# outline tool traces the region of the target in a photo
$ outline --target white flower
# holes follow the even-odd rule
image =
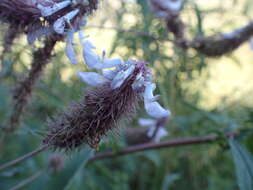
[[[108,80],[106,79],[102,76],[94,72],[77,72],[77,74],[82,80],[84,82],[91,86],[96,87],[97,87],[107,82]]]
[[[111,88],[114,89],[119,88],[124,82],[133,72],[135,68],[134,64],[133,66],[132,64],[127,70],[123,71],[119,71],[113,79],[111,84]]]
[[[141,118],[138,120],[139,125],[144,127],[148,126],[152,126],[156,125],[156,120],[153,119]]]
[[[161,107],[159,103],[155,101],[157,98],[157,96],[154,97],[153,94],[153,92],[155,89],[156,88],[154,83],[148,83],[146,86],[144,93],[144,104],[146,112],[152,117],[157,118],[157,119],[160,118],[168,117],[171,114],[170,111],[165,109]]]
[[[86,64],[89,68],[101,70],[102,75],[92,72],[79,72],[78,74],[84,82],[92,86],[96,87],[105,83],[109,81],[111,89],[116,89],[121,87],[125,82],[130,82],[128,83],[132,89],[144,97],[144,101],[145,109],[148,115],[156,119],[165,118],[170,115],[170,111],[165,109],[157,102],[159,95],[154,96],[153,92],[155,88],[155,84],[151,82],[152,78],[150,71],[144,62],[128,61],[124,62],[123,60],[119,59],[105,59],[103,54],[102,58],[94,52],[95,47],[93,44],[86,40],[84,34],[79,30],[79,37],[81,42],[83,46],[83,57]]]
[[[182,6],[182,0],[150,0],[150,4],[156,17],[161,18],[167,18],[167,17],[179,12]]]
[[[251,37],[249,41],[250,49],[253,50],[253,37],[252,38]]]
[[[161,4],[163,7],[172,11],[178,12],[180,9],[182,5],[182,0],[162,0],[162,1],[160,0]]]
[[[105,59],[101,58],[96,54],[94,53],[95,47],[90,41],[86,40],[85,39],[85,34],[84,36],[83,32],[79,31],[79,38],[82,44],[83,48],[83,58],[86,64],[89,68],[98,69],[110,68],[118,65],[122,63],[122,60],[120,59]]]
[[[72,64],[76,64],[78,63],[75,52],[73,45],[74,36],[74,32],[75,31],[71,30],[67,33],[67,39],[65,51],[66,55]]]
[[[71,19],[72,20],[79,12],[79,10],[74,10],[70,12],[61,17],[55,21],[53,26],[56,33],[61,34],[63,34],[65,30],[66,23],[68,23],[69,25]]]

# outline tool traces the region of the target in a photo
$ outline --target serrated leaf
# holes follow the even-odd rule
[[[253,190],[253,158],[249,151],[244,147],[236,141],[234,139],[230,139],[229,142],[229,146],[230,144],[231,151],[235,165],[237,178],[238,183],[240,190]]]

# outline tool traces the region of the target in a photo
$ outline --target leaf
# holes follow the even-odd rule
[[[89,147],[85,147],[84,149],[79,152],[71,152],[71,155],[67,155],[67,157],[64,162],[64,167],[60,172],[54,173],[50,176],[49,181],[45,184],[44,185],[43,189],[52,190],[54,190],[56,186],[57,188],[58,189],[66,189],[70,190],[71,189],[75,189],[74,185],[75,186],[78,186],[78,183],[80,183],[79,177],[81,178],[79,173],[81,172],[90,157],[91,155],[92,157],[93,152]],[[76,190],[81,189],[83,188],[76,188]]]
[[[249,151],[236,141],[235,140],[231,138],[229,141],[229,146],[230,144],[231,151],[235,165],[237,178],[238,183],[240,190],[253,190],[253,158]]]
[[[162,189],[164,190],[168,190],[171,185],[177,180],[180,179],[180,175],[175,173],[174,174],[168,175],[167,174],[164,178]]]
[[[93,151],[89,150],[88,150],[86,155],[83,159],[83,160],[79,168],[77,168],[77,169],[73,176],[69,181],[67,185],[65,186],[64,190],[71,190],[84,189],[83,187],[84,177],[84,173],[88,170],[85,170],[85,166],[88,160],[92,154]]]

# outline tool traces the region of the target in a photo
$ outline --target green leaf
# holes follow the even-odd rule
[[[249,151],[236,141],[235,140],[231,138],[229,141],[231,151],[235,165],[236,169],[237,179],[240,190],[253,190],[253,158]]]
[[[82,167],[82,169],[83,169],[89,158],[92,156],[93,152],[89,147],[85,147],[81,150],[77,152],[71,152],[71,155],[66,155],[66,159],[64,161],[64,167],[60,172],[52,173],[49,177],[48,182],[44,183],[43,189],[51,190],[55,190],[55,188],[60,189],[66,189],[68,186],[69,190],[70,188],[74,189],[74,185],[78,183],[79,173]],[[82,189],[84,188],[76,188],[76,190]],[[72,184],[73,184],[73,188],[72,188]]]
[[[167,175],[164,177],[162,189],[164,190],[168,190],[169,188],[176,180],[180,179],[180,175],[175,173],[173,174]]]
[[[90,149],[86,151],[85,157],[83,157],[83,160],[79,168],[77,168],[77,169],[73,176],[69,181],[65,187],[64,190],[73,190],[84,189],[83,186],[85,180],[84,177],[86,175],[84,175],[87,170],[85,170],[85,166],[87,162],[91,155],[92,155],[93,151],[91,151]]]

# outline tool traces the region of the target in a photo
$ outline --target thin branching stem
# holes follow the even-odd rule
[[[167,148],[180,146],[193,145],[209,143],[216,141],[219,137],[218,135],[208,135],[210,136],[196,137],[180,138],[162,142],[158,143],[148,143],[130,146],[118,152],[113,152],[111,151],[99,153],[95,154],[94,156],[89,159],[89,163],[90,162],[97,160],[116,157],[137,152],[148,150],[154,150],[162,148]],[[226,137],[234,136],[236,134],[234,133],[228,133],[230,134],[225,134]]]
[[[43,169],[37,172],[33,175],[22,181],[13,187],[8,190],[17,190],[22,188],[27,185],[31,183],[41,176],[46,172],[48,171],[48,168],[44,168],[46,169]]]
[[[43,145],[43,146],[23,156],[16,159],[5,164],[1,166],[0,167],[0,171],[6,169],[15,165],[30,158],[39,153],[42,152],[48,148],[48,145]]]

